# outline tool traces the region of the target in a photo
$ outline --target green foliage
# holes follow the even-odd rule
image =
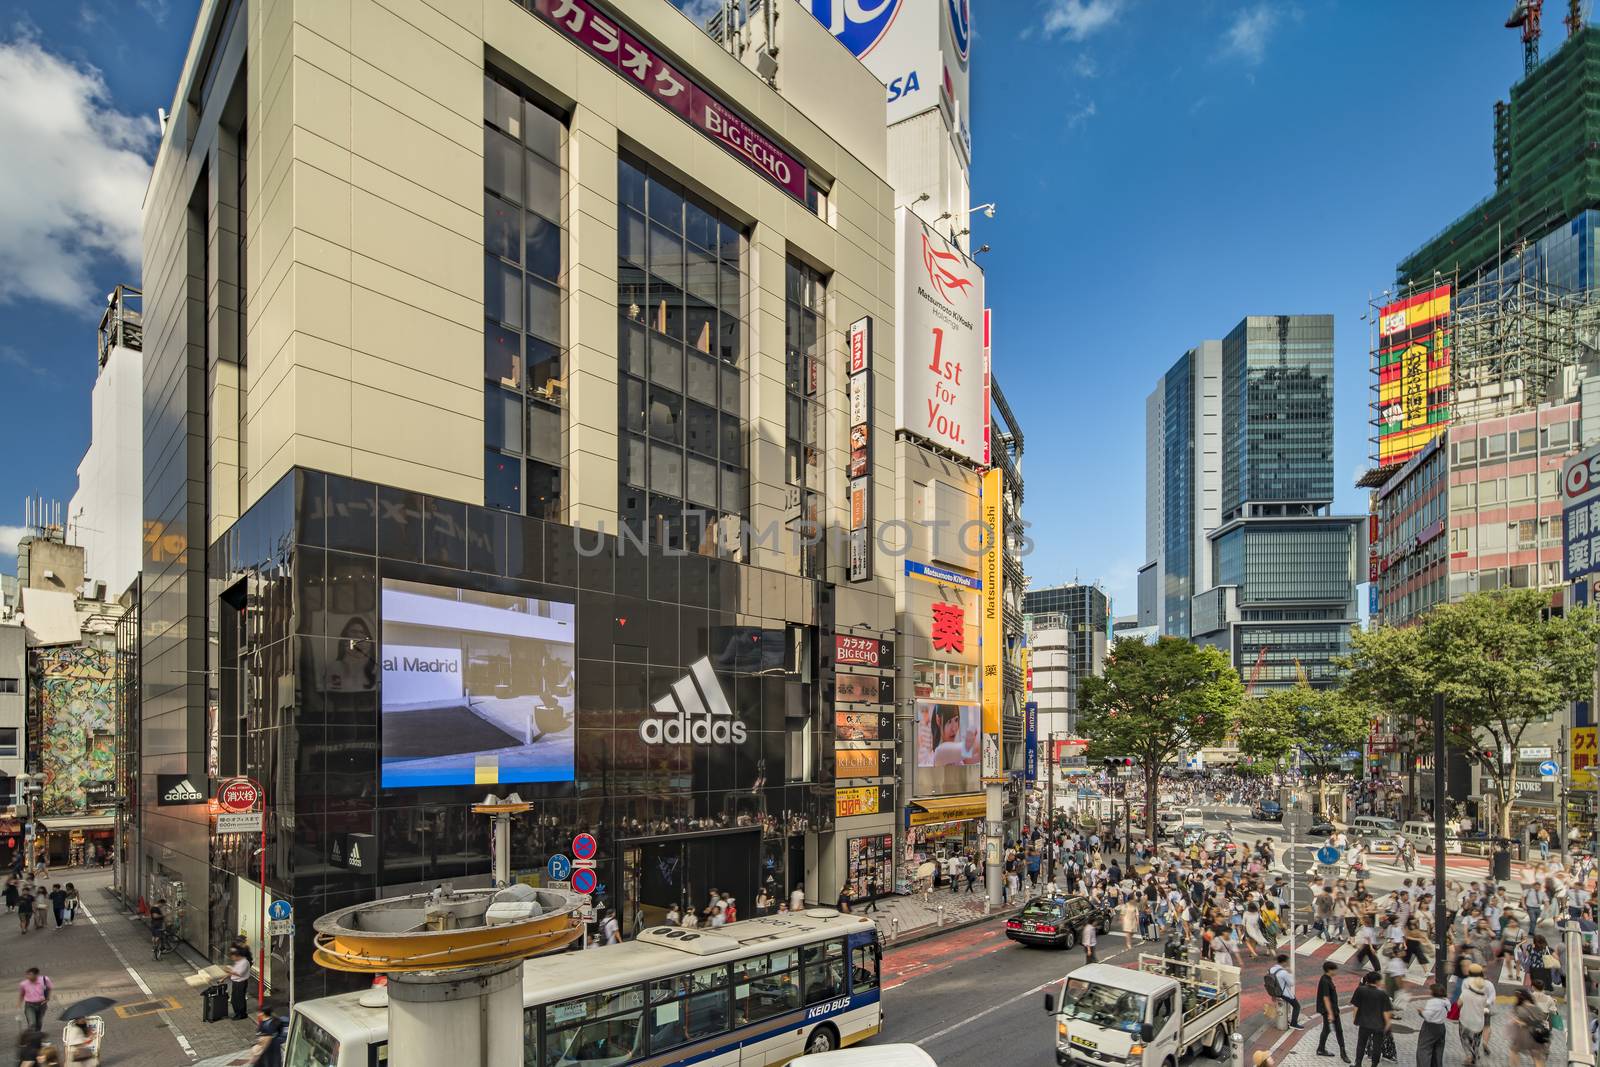
[[[1414,752],[1432,748],[1431,705],[1434,692],[1445,695],[1447,741],[1476,754],[1485,784],[1496,799],[1502,834],[1509,835],[1511,813],[1516,800],[1516,761],[1506,764],[1498,754],[1519,748],[1527,726],[1590,692],[1595,664],[1597,623],[1590,608],[1570,609],[1562,616],[1549,617],[1550,593],[1538,590],[1508,590],[1475,594],[1456,604],[1439,605],[1410,629],[1381,628],[1356,636],[1354,651],[1347,661],[1346,692],[1377,707],[1391,719],[1390,729]]]
[[[1243,685],[1226,655],[1217,649],[1198,646],[1179,638],[1164,637],[1154,644],[1127,638],[1116,641],[1108,656],[1104,676],[1084,678],[1080,685],[1079,731],[1090,743],[1091,764],[1098,757],[1111,755],[1136,757],[1146,784],[1146,828],[1153,841],[1158,779],[1161,767],[1183,751],[1216,745],[1223,740],[1243,698]]]
[[[1254,760],[1275,764],[1299,752],[1304,770],[1314,775],[1324,775],[1342,762],[1345,751],[1359,747],[1366,732],[1367,714],[1357,701],[1337,690],[1315,689],[1302,682],[1291,688],[1272,690],[1255,699],[1246,701],[1240,713],[1238,745],[1242,753]]]

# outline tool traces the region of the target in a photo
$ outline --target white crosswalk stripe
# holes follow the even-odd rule
[[[1348,943],[1341,945],[1328,955],[1328,959],[1333,962],[1341,965],[1353,957],[1357,951],[1357,946]]]
[[[1329,943],[1319,936],[1314,936],[1297,946],[1296,951],[1297,955],[1313,956]]]

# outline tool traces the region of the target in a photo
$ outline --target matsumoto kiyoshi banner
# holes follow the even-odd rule
[[[897,372],[897,425],[912,435],[953,452],[980,466],[989,466],[989,449],[984,432],[990,387],[985,367],[983,344],[984,276],[975,263],[907,208],[899,210],[896,221],[899,253],[895,267],[901,301],[895,327],[899,360]]]

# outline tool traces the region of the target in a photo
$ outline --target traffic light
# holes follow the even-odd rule
[[[1112,756],[1103,758],[1104,766],[1108,772],[1114,775],[1132,768],[1136,762],[1132,757],[1120,756]]]

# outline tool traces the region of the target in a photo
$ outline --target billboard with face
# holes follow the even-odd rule
[[[571,603],[474,591],[385,578],[381,590],[381,783],[384,788],[572,781],[574,776],[575,730],[575,608]]]
[[[918,701],[917,706],[916,758],[918,767],[975,766],[980,763],[981,741],[981,715],[978,708]]]

